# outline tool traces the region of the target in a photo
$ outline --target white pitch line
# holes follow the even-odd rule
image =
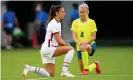
[[[48,79],[46,78],[36,78],[32,79],[26,79],[29,80],[37,80]]]
[[[81,76],[75,76],[77,77],[81,77],[94,76],[133,76],[133,74],[114,74],[116,75],[108,74],[101,74],[97,75],[93,75]],[[3,77],[9,77],[12,78],[10,77],[14,78],[23,77],[21,76],[0,76]],[[60,76],[54,76],[56,77],[52,77],[55,78],[64,78]],[[43,76],[43,80],[45,78],[46,80],[46,77],[44,77]],[[36,78],[38,79],[42,79],[42,78]],[[48,78],[48,77],[47,76],[47,78]]]
[[[133,76],[133,74],[131,75],[87,75],[90,76],[129,76],[127,77],[132,76]],[[37,80],[48,79],[48,77],[46,78],[39,78],[27,79],[30,80]],[[88,77],[86,76],[78,76],[74,77],[70,77],[70,78],[83,77]],[[55,78],[64,78],[60,76],[55,76],[57,77],[52,77]],[[51,77],[50,76],[50,78],[51,78]]]

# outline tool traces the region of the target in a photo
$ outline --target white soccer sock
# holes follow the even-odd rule
[[[68,71],[68,69],[69,63],[65,63],[64,61],[63,66],[62,72],[64,72],[64,73]]]
[[[31,72],[35,72],[36,68],[37,67],[30,66],[30,70]]]
[[[65,73],[66,72],[68,72],[68,67],[70,62],[71,64],[72,58],[73,60],[74,50],[73,49],[69,51],[68,52],[65,56],[64,60],[63,67],[62,71]]]
[[[37,73],[38,74],[43,77],[50,77],[50,75],[45,69],[36,67],[30,66],[30,71],[33,72]]]

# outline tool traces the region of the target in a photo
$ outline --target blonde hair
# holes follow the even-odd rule
[[[79,5],[79,8],[83,8],[87,10],[87,11],[89,15],[89,6],[85,3],[83,3]]]

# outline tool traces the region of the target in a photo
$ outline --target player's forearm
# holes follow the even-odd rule
[[[74,42],[79,45],[80,45],[80,43],[77,39],[76,37],[73,37]]]
[[[77,38],[77,33],[74,31],[72,31],[72,37],[75,43],[79,45],[80,45],[80,43]]]
[[[55,39],[59,45],[60,46],[68,46],[68,45],[62,38],[59,33],[60,32],[58,32],[54,33],[54,35]]]
[[[62,39],[61,39],[58,44],[62,46],[68,46],[68,44]]]

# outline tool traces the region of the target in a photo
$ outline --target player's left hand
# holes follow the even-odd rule
[[[80,46],[84,46],[85,48],[87,45],[87,41],[80,41],[80,45],[81,44]]]
[[[83,41],[82,43],[81,41],[80,50],[82,51],[86,51],[87,49],[87,43]]]

